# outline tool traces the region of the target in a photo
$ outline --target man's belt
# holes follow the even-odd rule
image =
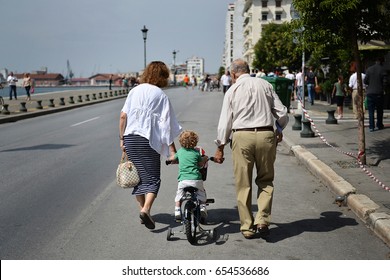
[[[271,131],[273,132],[274,130],[272,126],[265,126],[263,127],[247,128],[233,129],[233,132],[244,131],[258,132],[259,131]]]

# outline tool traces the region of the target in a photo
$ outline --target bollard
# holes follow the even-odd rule
[[[300,114],[294,114],[295,122],[292,127],[292,130],[301,130],[302,128],[302,115]]]
[[[85,102],[86,101],[90,101],[89,94],[86,94]]]
[[[78,103],[83,102],[82,100],[82,96],[80,95],[79,94],[77,102],[80,102]]]
[[[104,98],[102,96],[102,94],[103,93],[99,92],[99,99],[100,99]]]
[[[27,112],[26,103],[27,102],[20,102],[20,112]]]
[[[59,105],[63,106],[64,104],[65,106],[65,102],[64,99],[66,98],[60,97],[60,101]]]
[[[104,94],[105,99],[106,98],[108,98],[108,93],[106,91]]]
[[[42,100],[36,100],[37,104],[36,109],[43,109],[42,104]]]
[[[10,113],[8,109],[9,104],[3,104],[2,107],[1,113],[5,115],[9,115]]]
[[[93,93],[92,96],[92,100],[96,100],[97,98],[96,97],[96,93]]]
[[[315,135],[313,131],[311,129],[311,124],[309,120],[304,120],[303,122],[302,120],[303,128],[303,129],[300,134],[302,138],[307,138],[314,137]]]
[[[74,101],[74,97],[73,96],[69,96],[69,102],[70,104],[74,104],[75,102]]]
[[[336,118],[334,116],[335,110],[327,110],[328,116],[327,121],[326,119],[326,124],[337,124],[338,122]]]
[[[49,99],[49,103],[48,107],[55,107],[54,100],[55,99]]]

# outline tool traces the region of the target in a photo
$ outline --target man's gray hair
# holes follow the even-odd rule
[[[233,61],[231,65],[231,72],[238,73],[250,73],[250,71],[248,63],[242,59],[237,59]]]

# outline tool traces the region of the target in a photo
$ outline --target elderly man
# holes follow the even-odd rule
[[[288,122],[287,108],[282,103],[270,83],[262,79],[250,77],[248,64],[242,58],[233,62],[231,66],[232,79],[234,83],[225,94],[221,111],[218,127],[218,136],[216,142],[218,147],[215,153],[215,162],[220,163],[224,162],[224,146],[229,143],[232,135],[232,153],[235,181],[238,209],[241,224],[240,229],[245,238],[250,239],[259,235],[264,238],[269,232],[273,194],[274,167],[277,143],[282,140],[282,130]],[[258,188],[257,196],[258,212],[254,218],[251,210],[252,176],[254,166],[257,170],[255,181]],[[276,126],[276,131],[274,131],[274,122]]]

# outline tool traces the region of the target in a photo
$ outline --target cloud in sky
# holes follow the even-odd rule
[[[183,63],[192,56],[204,57],[206,72],[216,73],[221,65],[225,35],[225,23],[228,4],[234,1],[222,0],[111,0],[14,0],[12,1],[2,1],[0,22],[2,29],[0,48],[0,69],[5,68],[17,72],[38,70],[42,67],[48,67],[49,72],[58,72],[66,75],[66,64],[68,59],[76,77],[87,77],[96,73],[139,71],[144,67],[144,44],[141,30],[145,24],[149,28],[147,42],[147,62],[154,60],[161,60],[168,64],[173,62],[173,50],[178,50],[175,63]]]

